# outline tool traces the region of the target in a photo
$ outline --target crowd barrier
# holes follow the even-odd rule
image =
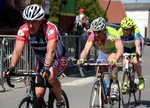
[[[76,62],[78,59],[82,50],[83,50],[85,44],[87,39],[87,36],[86,36],[68,35],[66,36],[62,36],[62,39],[66,48],[67,52],[68,53],[66,53],[69,58],[69,61],[67,67],[69,67],[76,66]],[[2,71],[7,67],[9,67],[10,63],[10,61],[15,44],[15,35],[0,35],[1,44],[0,55],[0,82],[1,84],[2,75]],[[33,70],[34,68],[35,62],[35,58],[34,53],[31,49],[31,47],[27,44],[26,44],[22,54],[19,60],[19,62],[16,69],[17,69],[17,72],[27,71],[29,70]],[[89,55],[87,57],[88,60],[92,59],[95,60],[97,53],[97,52],[94,46],[93,46],[90,51]]]

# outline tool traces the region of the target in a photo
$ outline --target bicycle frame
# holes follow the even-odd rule
[[[137,55],[134,53],[129,54],[131,53],[125,53],[124,52],[123,57],[125,60],[125,66],[123,68],[124,71],[128,73],[127,74],[130,76],[128,77],[133,76],[131,75],[135,73],[134,72],[133,69],[134,71],[133,67],[134,66],[131,62],[130,64],[130,59],[134,57],[135,56]],[[130,66],[131,64],[132,66]],[[132,82],[133,82],[132,80],[131,84]],[[133,85],[131,85],[131,86],[132,86]]]
[[[124,53],[123,56],[125,58],[125,67],[123,68],[129,72],[129,64],[131,63],[129,61],[131,57],[135,56],[135,55],[133,55],[131,56],[131,54],[128,53]],[[131,57],[130,57],[131,56]]]
[[[114,100],[110,98],[110,86],[112,82],[110,77],[111,67],[108,63],[85,63],[82,65],[87,66],[98,66],[99,70],[97,79],[94,84],[91,95],[90,107],[92,107],[92,108],[96,106],[96,107],[100,107],[104,108],[106,106],[109,108],[110,106],[113,107],[112,102],[113,104]],[[107,83],[106,89],[103,82],[104,80],[104,75],[106,79],[106,75],[103,74],[107,74],[106,73],[108,74],[107,79],[107,81],[105,80]],[[108,68],[108,71],[104,73],[101,69],[104,65],[105,66]],[[98,105],[96,104],[95,106],[96,97],[98,91],[99,104]],[[120,107],[120,104],[119,105]]]

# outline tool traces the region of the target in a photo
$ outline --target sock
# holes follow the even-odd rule
[[[141,78],[143,78],[143,76],[139,76],[139,80]]]
[[[124,82],[124,85],[127,85],[128,83],[129,82]]]
[[[63,103],[64,102],[63,98],[61,101],[56,101],[59,102]]]

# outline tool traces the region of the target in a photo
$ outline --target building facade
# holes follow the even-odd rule
[[[124,3],[124,7],[126,11],[126,15],[129,17],[133,18],[135,22],[135,24],[139,27],[141,34],[143,37],[147,37],[150,38],[150,3],[142,3],[137,2],[133,3]]]

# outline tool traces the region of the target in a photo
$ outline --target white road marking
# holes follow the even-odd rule
[[[95,81],[95,78],[93,77],[89,77],[85,78],[79,79],[69,82],[61,84],[64,86],[81,86]]]

